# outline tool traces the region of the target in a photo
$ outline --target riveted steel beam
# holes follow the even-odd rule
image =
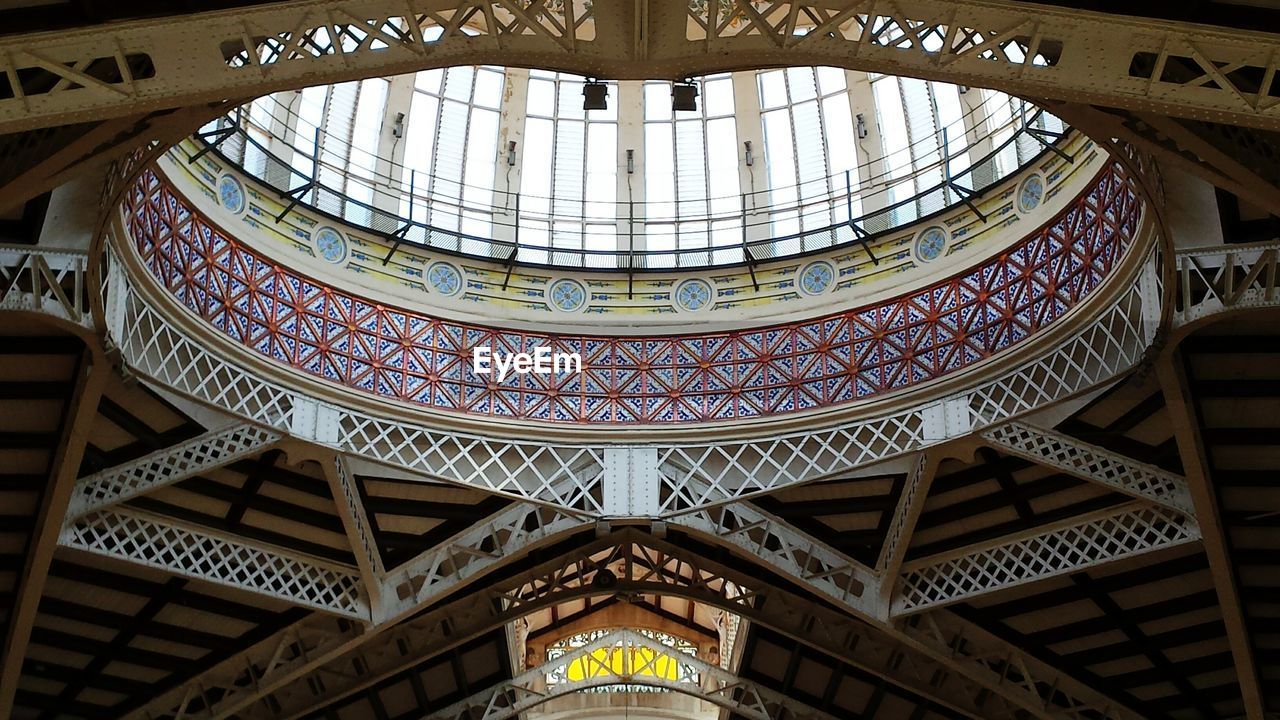
[[[1276,82],[1276,35],[1033,5],[1003,0],[811,0],[794,2],[654,3],[643,0],[537,8],[509,0],[311,0],[4,38],[0,53],[0,133],[193,105],[301,87],[459,64],[547,67],[609,78],[676,78],[719,71],[781,65],[831,65],[1002,89],[1011,93],[1280,130],[1280,90]]]

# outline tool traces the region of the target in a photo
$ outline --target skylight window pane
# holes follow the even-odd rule
[[[444,74],[444,69],[431,69],[416,73],[415,78],[415,89],[422,92],[438,94],[440,90],[441,84]]]
[[[550,207],[553,136],[553,120],[529,117],[526,122],[525,133],[525,144],[521,175],[521,212],[527,214],[531,213],[545,215],[549,212]]]
[[[791,103],[798,103],[815,98],[817,93],[813,68],[801,67],[793,67],[786,70],[786,77]]]
[[[493,109],[498,109],[501,101],[504,81],[503,74],[491,70],[481,69],[476,72],[476,78],[474,96],[474,104],[478,106]]]
[[[787,91],[783,71],[776,70],[762,72],[758,74],[761,104],[762,109],[769,109],[781,107],[787,104]]]
[[[646,121],[670,120],[672,116],[670,91],[671,87],[669,83],[648,82],[644,83],[644,115]]]
[[[703,100],[704,114],[708,117],[720,117],[734,114],[734,103],[732,81],[728,77],[707,81],[704,85],[704,96]]]
[[[554,116],[555,100],[555,82],[539,79],[530,79],[528,86],[527,114],[542,117],[550,117]]]
[[[845,72],[842,68],[824,67],[816,68],[817,79],[820,90],[823,95],[829,95],[836,92],[844,91],[846,88],[846,79]]]
[[[475,68],[468,66],[456,66],[448,69],[444,82],[444,94],[447,98],[463,102],[470,102]]]
[[[669,123],[653,123],[645,125],[645,217],[650,220],[674,220],[674,206],[671,202],[675,197],[674,160],[673,129]]]
[[[383,79],[370,79],[362,82],[356,113],[352,141],[353,150],[350,165],[353,171],[371,177],[376,169],[378,147],[385,110],[386,99],[389,83]]]

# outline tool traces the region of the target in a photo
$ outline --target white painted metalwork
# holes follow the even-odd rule
[[[167,17],[7,38],[0,45],[0,68],[13,93],[0,103],[0,133],[261,95],[275,91],[458,64],[556,67],[586,75],[615,78],[672,78],[745,67],[828,64],[1000,89],[1023,96],[1075,101],[1275,129],[1280,127],[1280,100],[1274,97],[1276,35],[994,0],[899,0],[883,3],[855,0],[777,2],[653,3],[644,1],[579,4],[528,3],[515,0],[456,0],[450,4],[418,0],[329,0],[209,12],[176,21]],[[1199,71],[1166,78],[1163,69],[1172,57]],[[43,73],[53,80],[23,85],[22,80]],[[109,68],[90,75],[85,71],[92,62]],[[146,58],[147,74],[130,71]]]
[[[922,451],[908,473],[894,511],[892,524],[881,548],[875,568],[879,578],[878,607],[887,614],[893,593],[917,522],[923,510],[939,461]]]
[[[1189,515],[1194,515],[1186,478],[1149,464],[1138,462],[1119,454],[1081,441],[1061,433],[1036,427],[1020,422],[1011,422],[982,431],[981,436],[987,442],[1009,453],[1081,478]]]
[[[405,621],[402,625],[372,638],[358,650],[323,667],[323,689],[301,679],[262,699],[244,718],[303,718],[415,665],[493,631],[529,613],[588,596],[618,596],[663,595],[683,597],[740,616],[863,669],[970,718],[1016,717],[1015,712],[999,713],[1000,696],[897,641],[885,631],[774,586],[761,586],[758,578],[735,571],[633,529],[624,529],[538,566],[514,578],[503,580]],[[597,582],[598,575],[607,571],[609,582]]]
[[[21,310],[45,313],[87,328],[93,327],[86,294],[86,270],[88,263],[88,254],[82,251],[40,248],[28,246],[0,244],[0,310]]]
[[[68,513],[68,521],[74,520],[92,511],[114,505],[164,486],[173,484],[253,454],[280,440],[280,433],[243,423],[226,429],[206,433],[183,443],[151,453],[135,460],[79,479]]]
[[[1175,255],[1178,299],[1174,319],[1175,328],[1231,310],[1280,306],[1280,288],[1277,283],[1280,242],[1270,241],[1258,243],[1181,249]]]
[[[376,613],[375,621],[381,623],[399,620],[428,605],[482,573],[565,534],[589,527],[593,522],[588,516],[568,513],[555,508],[517,502],[509,508],[496,514],[387,573],[383,593],[386,605]]]
[[[1152,551],[1176,546],[1200,539],[1199,527],[1189,514],[1135,501],[1007,538],[908,563],[904,568],[899,593],[893,600],[892,613],[896,616],[941,606],[1034,581],[1083,570]]]
[[[754,720],[834,720],[832,716],[807,706],[790,697],[774,691],[691,656],[673,654],[675,650],[634,631],[617,630],[579,648],[427,716],[427,720],[508,720],[557,697],[592,688],[614,685],[637,685],[661,688],[694,696],[728,709],[732,714]],[[584,668],[586,678],[547,685],[547,676],[565,673],[575,663]],[[667,663],[678,668],[675,679],[665,678]],[[615,654],[620,655],[621,663],[611,662]],[[636,650],[647,649],[646,659]],[[657,665],[662,657],[663,667]]]
[[[180,575],[253,592],[288,602],[358,619],[368,619],[370,610],[360,594],[360,578],[353,569],[283,549],[256,544],[243,539],[138,510],[118,507],[92,512],[66,525],[58,542],[66,547],[162,569]]]
[[[340,633],[316,639],[305,652],[283,658],[258,653],[221,664],[188,680],[180,687],[163,694],[125,717],[135,719],[166,713],[184,714],[193,698],[213,695],[214,689],[222,687],[227,693],[208,710],[209,718],[224,718],[240,713],[273,692],[378,638],[388,629],[398,638],[408,619],[483,575],[519,558],[531,550],[591,524],[579,514],[569,514],[551,507],[520,503],[487,518],[401,566],[385,572],[376,595],[380,600],[368,618],[373,626],[367,633]],[[251,692],[234,684],[248,666],[257,679]]]
[[[733,503],[674,516],[667,521],[671,524],[695,530],[739,549],[745,553],[786,574],[796,575],[803,584],[842,605],[853,608],[862,616],[881,617],[875,593],[879,581],[870,569],[823,544],[783,521],[745,503]]]
[[[380,553],[373,536],[372,527],[366,515],[364,504],[353,476],[344,457],[335,456],[324,464],[324,472],[362,577],[366,599],[374,615],[381,604],[382,578],[385,571]]]

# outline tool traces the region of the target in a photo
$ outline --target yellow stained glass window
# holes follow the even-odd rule
[[[657,679],[675,681],[680,677],[679,660],[666,653],[658,653],[648,647],[636,647],[632,648],[599,648],[587,656],[573,661],[566,667],[566,677],[569,682],[577,682],[605,677],[628,675],[635,677],[652,677]]]

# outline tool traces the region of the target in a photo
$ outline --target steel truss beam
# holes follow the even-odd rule
[[[619,685],[636,685],[660,688],[693,696],[725,708],[734,715],[756,720],[835,720],[831,716],[772,690],[691,656],[676,654],[673,649],[630,630],[618,630],[541,665],[429,715],[425,720],[508,720],[551,700],[582,690]],[[574,664],[584,667],[586,680],[568,680],[569,667]],[[674,663],[677,669],[676,679],[665,679],[667,663]],[[564,679],[553,685],[548,685],[547,678],[558,675]],[[638,652],[639,648],[649,650],[647,659]],[[616,663],[612,660],[618,654],[622,662]],[[659,658],[664,665],[660,671]]]
[[[223,466],[267,448],[282,437],[276,432],[241,423],[225,429],[212,431],[177,445],[154,452],[140,458],[79,479],[67,516],[69,522],[91,512],[112,506],[156,489],[167,486]]]
[[[497,629],[532,612],[579,598],[607,595],[623,598],[651,595],[678,596],[726,610],[885,679],[911,692],[972,718],[1015,717],[1014,711],[996,712],[1002,700],[977,683],[895,640],[885,631],[771,585],[763,587],[758,577],[738,572],[629,527],[411,619],[347,655],[320,668],[305,681],[295,682],[260,700],[244,718],[295,718],[309,715],[419,663]]]
[[[1025,96],[1080,102],[1268,128],[1280,128],[1275,35],[991,0],[838,0],[762,3],[734,0],[734,5],[631,2],[598,3],[575,15],[575,6],[530,5],[514,0],[332,0],[281,4],[6,38],[0,45],[0,75],[9,91],[0,103],[0,133],[262,95],[269,92],[459,64],[554,67],[593,76],[616,78],[673,78],[759,66],[825,64],[999,89]]]
[[[1266,705],[1260,685],[1260,673],[1254,657],[1253,637],[1247,624],[1236,575],[1236,567],[1231,558],[1228,531],[1222,520],[1217,494],[1209,471],[1210,467],[1201,436],[1196,400],[1188,384],[1181,353],[1173,352],[1157,360],[1156,371],[1165,400],[1182,464],[1186,471],[1197,516],[1203,529],[1203,544],[1234,664],[1235,675],[1239,684],[1247,716],[1251,720],[1262,720],[1266,715]]]
[[[161,569],[183,576],[249,591],[287,602],[362,620],[369,619],[369,606],[360,593],[360,579],[354,569],[290,551],[250,542],[234,536],[130,508],[114,507],[92,512],[67,524],[58,543],[65,547]]]
[[[894,616],[917,612],[1039,580],[1079,571],[1153,551],[1173,547],[1200,539],[1200,531],[1191,514],[1135,501],[1009,537],[908,563],[904,568],[892,609]]]
[[[57,250],[0,244],[0,310],[17,310],[41,312],[86,328],[93,328],[86,292],[86,270],[89,256],[86,252],[71,250]]]
[[[1004,698],[1013,706],[1038,715],[1056,703],[1072,714],[1095,712],[1102,708],[1121,708],[1118,703],[1051,666],[1034,660],[1031,656],[967,624],[962,626],[965,636],[986,638],[967,647],[950,644],[948,640],[923,642],[916,648]],[[828,580],[828,568],[841,567],[829,560],[815,565],[805,552],[769,551],[770,546],[786,548],[812,547],[815,557],[839,558],[841,554],[821,545],[781,521],[767,527],[774,537],[759,536],[760,545],[742,545],[737,503],[718,511],[706,512],[686,526],[720,542],[735,545],[751,553],[752,558],[762,557],[771,569],[868,623],[882,625],[896,635],[898,631],[884,619],[885,609],[876,605],[883,582],[877,581],[856,594]],[[1198,531],[1189,519],[1145,504],[1134,507],[1135,517],[1093,518],[1087,515],[1071,539],[1080,544],[1093,541],[1089,547],[1076,547],[1075,556],[1106,552],[1119,556],[1115,543],[1128,542],[1128,555],[1144,551],[1143,545],[1161,543],[1161,533],[1186,536],[1180,543],[1198,538]],[[1012,685],[998,672],[993,673],[983,655],[991,651],[1017,664],[1025,683]],[[1045,547],[1055,547],[1053,539],[1041,540]],[[1022,580],[1015,578],[1001,586],[1017,585]],[[1068,555],[1070,548],[1060,547],[1059,555]],[[1176,521],[1164,521],[1162,513],[1173,516]],[[909,571],[899,585],[909,585]],[[1114,533],[1108,540],[1100,530]],[[1176,531],[1167,530],[1165,525],[1173,525]],[[1037,542],[1027,537],[1026,543]]]
[[[348,653],[487,573],[515,560],[534,549],[592,525],[580,515],[564,513],[555,508],[519,503],[482,521],[410,561],[378,576],[380,601],[364,619],[373,622],[368,632],[344,632],[321,637],[284,655],[264,651],[275,642],[270,639],[244,657],[230,659],[186,681],[182,685],[160,695],[125,717],[146,718],[161,714],[184,715],[202,707],[209,718],[224,718],[244,710],[265,696]],[[240,683],[247,667],[255,680],[250,687]]]
[[[86,349],[81,354],[73,380],[74,386],[65,411],[58,444],[51,454],[49,481],[41,494],[39,510],[27,546],[25,559],[16,583],[0,652],[0,717],[10,717],[30,638],[65,514],[75,486],[75,482],[103,392],[111,375],[110,365],[100,355],[96,356]]]
[[[683,548],[628,528],[530,571],[412,619],[338,661],[327,664],[305,682],[296,682],[258,703],[254,718],[305,717],[418,663],[534,611],[585,596],[675,595],[722,608],[865,670],[903,688],[974,718],[1079,717],[1103,710],[1112,718],[1137,718],[1134,713],[967,622],[950,616],[929,620],[927,625],[896,628],[886,623],[869,622],[796,596],[752,574],[733,571]],[[797,567],[786,577],[811,591]],[[607,581],[596,580],[596,574],[608,570]],[[949,635],[937,635],[937,627],[945,627]]]
[[[1280,242],[1263,242],[1258,243],[1183,249],[1178,251],[1175,258],[1177,277],[1177,300],[1174,316],[1174,328],[1184,327],[1200,320],[1233,310],[1280,307],[1280,288],[1277,284],[1280,252]]]
[[[362,578],[365,594],[371,608],[379,608],[382,602],[382,580],[385,570],[359,490],[351,473],[346,459],[340,456],[334,456],[321,462],[322,467]]]
[[[1194,514],[1185,478],[1152,465],[1138,462],[1102,448],[1078,440],[1064,434],[1019,422],[1012,422],[984,430],[980,436],[989,444],[1006,452],[1064,472],[1187,515]]]
[[[896,506],[893,523],[883,544],[875,566],[879,579],[878,606],[886,610],[891,607],[891,601],[913,533],[928,496],[940,459],[933,454],[921,452],[908,474]]]
[[[1156,331],[1151,304],[1159,301],[1135,282],[1089,323],[1042,355],[949,397],[829,427],[794,431],[758,439],[678,443],[650,448],[563,442],[538,443],[444,431],[324,403],[273,382],[209,350],[208,344],[189,337],[130,283],[120,262],[111,262],[107,324],[129,368],[168,390],[221,408],[233,415],[342,452],[450,483],[461,484],[594,515],[611,515],[616,498],[607,499],[606,452],[617,451],[655,453],[653,468],[663,468],[644,507],[625,513],[644,517],[671,516],[803,483],[837,476],[953,438],[1068,397],[1113,378],[1138,364]]]

